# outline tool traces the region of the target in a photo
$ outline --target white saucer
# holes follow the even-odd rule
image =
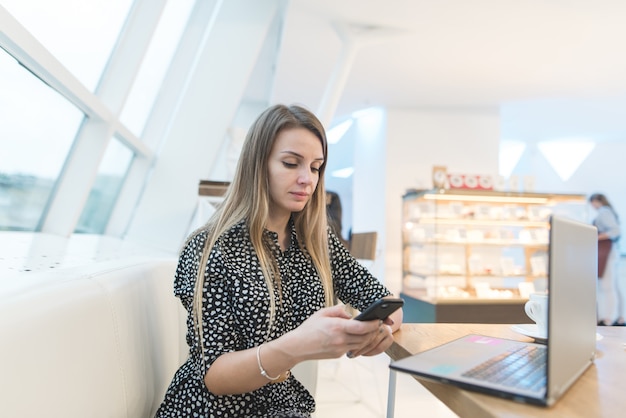
[[[547,342],[547,336],[543,336],[538,332],[538,328],[536,324],[518,324],[510,326],[512,330],[526,336],[533,338],[538,342],[543,343]],[[596,341],[599,341],[603,339],[602,335],[596,332]]]
[[[516,332],[535,339],[535,340],[545,342],[547,339],[547,335],[539,333],[538,328],[536,324],[517,324],[511,326],[511,329]]]

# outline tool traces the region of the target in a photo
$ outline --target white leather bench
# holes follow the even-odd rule
[[[17,276],[25,282],[5,286],[0,293],[0,399],[0,415],[8,417],[148,417],[154,414],[175,371],[186,358],[184,312],[179,302],[173,295],[172,286],[176,259],[133,258],[104,262],[54,271]]]
[[[188,349],[185,340],[186,314],[180,302],[173,294],[173,282],[177,259],[142,256],[132,256],[51,270],[25,273],[0,282],[0,417],[28,417],[91,418],[95,417],[132,418],[153,417],[176,370],[186,360]],[[314,395],[317,378],[317,362],[307,362],[295,368],[294,373]]]

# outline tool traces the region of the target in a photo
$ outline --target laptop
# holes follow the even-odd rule
[[[468,335],[437,347],[391,363],[392,370],[408,373],[418,377],[525,403],[547,406],[554,404],[594,361],[596,342],[596,296],[597,254],[597,230],[594,226],[553,214],[550,220],[548,255],[548,336],[544,343],[532,342],[521,342],[484,335]],[[517,371],[507,371],[499,374],[492,370],[499,359],[504,359],[509,363],[514,363]]]

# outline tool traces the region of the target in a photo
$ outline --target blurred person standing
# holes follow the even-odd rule
[[[625,307],[624,298],[626,289],[620,278],[619,268],[620,255],[618,245],[621,232],[620,228],[619,217],[604,194],[594,193],[589,198],[590,204],[597,212],[592,224],[598,229],[598,278],[597,287],[598,325],[605,325],[624,326]]]
[[[333,191],[326,190],[326,207],[328,219],[328,224],[332,230],[337,236],[342,243],[349,249],[349,244],[347,240],[343,238],[342,231],[343,228],[342,223],[342,207],[341,200],[339,194]]]

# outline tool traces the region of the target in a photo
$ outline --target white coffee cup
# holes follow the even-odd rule
[[[546,337],[547,335],[548,309],[548,293],[531,293],[528,300],[525,305],[525,311],[528,317],[537,324],[539,336]]]

